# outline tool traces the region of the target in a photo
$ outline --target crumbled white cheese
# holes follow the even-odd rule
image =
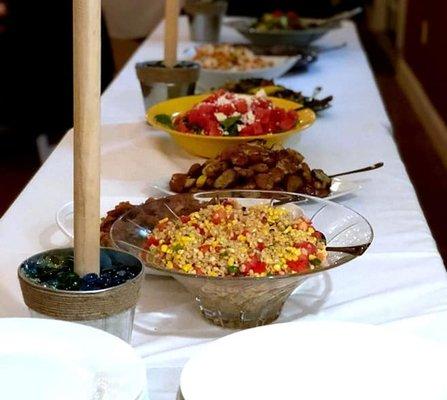
[[[218,113],[214,113],[214,115],[218,122],[221,122],[227,119],[227,117],[224,113],[216,112]]]
[[[219,107],[220,106],[227,104],[231,104],[232,102],[232,100],[227,98],[224,96],[219,96],[216,101],[216,103]]]
[[[255,122],[255,116],[251,110],[248,111],[248,112],[241,116],[243,117],[241,118],[243,123],[249,125]]]

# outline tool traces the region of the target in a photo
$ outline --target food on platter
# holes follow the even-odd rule
[[[192,165],[186,173],[177,173],[173,175],[169,183],[171,190],[178,193],[185,192],[193,192],[214,189],[227,189],[231,188],[246,189],[275,190],[303,193],[320,197],[324,197],[330,195],[331,178],[320,169],[311,170],[300,153],[292,149],[279,146],[267,147],[263,141],[259,140],[233,146],[225,150],[215,158],[208,160],[202,164],[197,163]]]
[[[236,46],[228,44],[207,44],[197,48],[192,60],[200,64],[205,69],[239,71],[244,71],[256,69],[268,68],[274,66],[274,62],[270,59],[255,55],[250,49],[244,46]]]
[[[162,218],[157,224],[143,246],[145,250],[141,256],[165,268],[195,275],[204,275],[212,277],[242,276],[257,277],[303,273],[311,271],[324,264],[326,257],[324,236],[313,228],[312,222],[302,214],[297,217],[285,208],[262,204],[242,208],[237,201],[228,199],[216,204],[210,204],[190,214],[182,214],[177,218]]]
[[[254,79],[246,79],[235,82],[231,82],[226,84],[223,89],[236,93],[251,94],[255,94],[262,90],[266,95],[285,99],[300,103],[303,107],[307,107],[311,109],[315,112],[320,112],[330,107],[334,96],[329,96],[317,100],[316,95],[322,90],[320,86],[316,88],[312,96],[304,96],[301,92],[297,92],[287,88],[274,82],[274,80],[252,78]]]
[[[294,110],[288,110],[274,106],[273,102],[263,94],[256,95],[236,94],[222,89],[215,92],[185,112],[171,116],[164,114],[160,114],[155,117],[158,122],[172,127],[181,132],[209,136],[255,136],[288,131],[294,128],[298,122],[298,113]]]
[[[253,24],[252,28],[256,29],[256,30],[265,32],[275,30],[299,30],[307,28],[311,26],[304,25],[299,15],[293,11],[285,12],[278,10],[271,13],[264,13],[260,19],[255,23]]]
[[[184,195],[167,198],[163,203],[154,198],[150,197],[143,203],[139,205],[133,205],[128,202],[120,202],[114,209],[107,212],[106,216],[102,219],[100,228],[101,232],[101,246],[106,247],[114,247],[110,234],[111,229],[115,221],[125,214],[128,213],[134,217],[141,224],[147,226],[154,226],[161,219],[172,216],[172,211],[178,214],[182,214],[194,212],[201,207],[199,202],[193,200],[190,196]]]
[[[110,237],[110,230],[114,222],[123,215],[135,206],[130,203],[131,202],[121,202],[115,206],[113,210],[108,211],[105,217],[101,219],[100,232],[100,245],[103,247],[113,247],[113,243]],[[147,201],[151,201],[150,197]]]

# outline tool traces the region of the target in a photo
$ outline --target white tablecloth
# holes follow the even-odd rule
[[[378,324],[392,323],[427,336],[447,326],[447,283],[445,269],[393,140],[391,126],[354,27],[351,23],[345,23],[342,28],[323,38],[319,44],[326,47],[347,41],[347,47],[336,51],[324,53],[308,72],[284,77],[280,82],[310,94],[315,86],[323,86],[326,93],[335,95],[334,106],[324,113],[310,129],[303,133],[300,143],[288,143],[303,153],[311,165],[333,173],[384,161],[386,166],[376,171],[348,178],[362,182],[363,189],[339,200],[364,215],[371,223],[375,232],[374,243],[363,257],[342,267],[312,278],[287,301],[279,322],[301,319],[333,319]],[[102,112],[103,126],[102,147],[102,196],[150,196],[152,184],[165,184],[173,172],[184,170],[194,158],[182,151],[162,133],[152,129],[143,122],[143,103],[134,69],[135,61],[160,58],[162,54],[162,30],[161,26],[140,48],[103,96]],[[54,213],[72,197],[72,135],[70,131],[0,221],[0,316],[28,316],[20,294],[15,272],[19,262],[29,255],[48,248],[70,244],[54,223]],[[133,344],[147,362],[151,400],[174,399],[181,367],[190,355],[203,343],[232,332],[208,324],[199,316],[191,296],[174,280],[147,275],[136,317]],[[187,44],[186,21],[182,20],[180,32],[182,50]],[[235,32],[224,29],[224,40],[241,40]]]

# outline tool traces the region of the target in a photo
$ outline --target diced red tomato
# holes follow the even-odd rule
[[[258,242],[257,247],[258,250],[260,251],[264,250],[266,246],[265,245],[263,242]]]
[[[307,242],[302,242],[294,244],[294,247],[306,250],[308,254],[315,254],[317,250],[316,246],[311,243]]]
[[[177,130],[181,132],[190,132],[190,128],[187,125],[185,121],[185,118],[181,117],[176,119],[174,125]]]
[[[206,244],[204,244],[200,246],[199,249],[201,251],[204,253],[209,252],[210,248],[210,245]]]
[[[247,112],[248,110],[248,106],[245,100],[241,99],[234,101],[234,105],[237,112],[243,114]]]
[[[224,210],[218,210],[212,215],[211,219],[214,224],[217,225],[226,220],[226,214]]]
[[[227,116],[232,115],[235,110],[235,106],[234,108],[233,104],[227,103],[228,104],[224,104],[217,107],[217,112],[220,112],[226,115]]]
[[[182,223],[186,223],[190,221],[191,217],[190,219],[190,216],[185,215],[181,215],[180,218],[180,219]]]
[[[221,136],[222,134],[219,128],[219,124],[217,121],[211,120],[206,121],[208,122],[205,128],[206,133],[207,132],[209,136]]]
[[[262,273],[266,271],[266,263],[262,262],[257,256],[253,256],[249,261],[244,264],[245,273],[247,273],[251,270],[255,273]]]
[[[297,260],[291,260],[287,261],[287,264],[290,269],[297,272],[303,272],[309,269],[309,262],[307,258],[308,257],[301,257]]]
[[[159,244],[159,240],[157,239],[152,235],[150,236],[149,236],[146,242],[146,244],[148,248],[152,246],[158,246]]]

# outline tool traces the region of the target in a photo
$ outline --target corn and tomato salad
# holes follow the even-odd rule
[[[311,221],[304,216],[294,217],[287,209],[268,205],[257,205],[249,207],[242,207],[236,202],[226,200],[219,204],[210,204],[198,211],[175,219],[164,218],[160,220],[143,246],[142,257],[170,270],[175,270],[188,274],[204,275],[214,277],[239,276],[259,277],[302,273],[324,266],[326,256],[324,236],[313,228]]]

